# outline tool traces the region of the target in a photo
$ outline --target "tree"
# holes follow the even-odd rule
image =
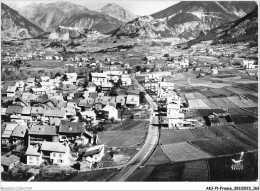
[[[68,79],[67,75],[65,73],[62,78],[63,81],[67,81]]]
[[[54,77],[57,78],[55,77],[60,76],[62,75],[58,72],[57,72]]]
[[[86,76],[84,80],[83,88],[89,87],[88,86],[89,82],[87,76]]]
[[[141,71],[141,66],[137,65],[139,66],[136,66],[136,70],[137,72]]]
[[[147,93],[143,92],[140,92],[139,95],[140,103],[146,103],[146,101],[145,94]]]
[[[110,92],[109,95],[110,96],[118,96],[117,92],[116,91],[116,87],[114,87],[116,86],[112,87]]]
[[[116,85],[118,86],[116,87],[121,87],[122,85],[122,81],[121,76],[118,80]]]
[[[53,72],[51,70],[50,74],[50,78],[54,79],[53,78],[55,77]]]

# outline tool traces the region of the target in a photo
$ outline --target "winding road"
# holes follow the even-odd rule
[[[159,139],[159,131],[158,126],[154,126],[151,124],[158,124],[158,118],[153,115],[155,109],[157,109],[157,105],[150,96],[151,95],[145,94],[145,97],[147,101],[150,105],[151,114],[150,119],[150,123],[146,140],[143,146],[139,151],[125,166],[111,181],[120,181],[118,182],[126,181],[129,176],[140,166],[144,164],[149,158],[153,152],[154,151]],[[132,74],[131,78],[132,78],[134,84],[138,86],[138,88],[142,91],[144,91],[144,89],[138,82]]]

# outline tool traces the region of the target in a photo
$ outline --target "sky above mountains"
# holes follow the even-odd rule
[[[114,3],[119,5],[125,9],[128,10],[137,15],[143,16],[144,15],[149,15],[162,10],[179,2],[181,1],[165,0],[75,0],[71,1],[67,0],[44,0],[46,1],[38,0],[6,0],[1,2],[5,3],[13,8],[17,7],[17,9],[23,5],[27,5],[33,3],[50,3],[59,1],[70,2],[74,4],[82,5],[86,7],[91,10],[98,10],[109,3]]]

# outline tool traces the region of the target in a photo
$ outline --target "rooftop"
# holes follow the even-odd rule
[[[50,142],[44,141],[41,146],[40,150],[45,151],[58,152],[65,153],[67,151],[67,147],[63,144],[58,142]]]
[[[39,147],[37,146],[29,145],[26,151],[25,155],[40,156]]]
[[[27,126],[20,126],[20,125],[16,127],[13,132],[11,136],[14,137],[24,137],[26,133],[27,129]]]

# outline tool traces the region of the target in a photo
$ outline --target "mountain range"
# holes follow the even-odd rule
[[[89,29],[94,29],[102,33],[106,33],[119,27],[124,23],[110,16],[101,13],[96,11],[92,11],[87,8],[83,6],[70,3],[66,2],[56,2],[54,3],[34,3],[23,7],[19,10],[22,15],[32,22],[46,31],[54,31],[58,25],[69,27],[76,27],[82,29],[84,28]]]
[[[9,7],[3,3],[1,3],[1,38],[7,39],[16,38],[28,38],[36,36],[43,33],[45,32],[40,28],[32,23],[22,16],[16,11]]]
[[[250,1],[192,1],[182,1],[161,11],[160,11],[149,16],[137,16],[128,11],[116,4],[108,4],[98,11],[93,11],[83,6],[65,2],[45,3],[33,3],[19,8],[19,13],[14,11],[9,11],[9,16],[13,14],[16,15],[20,13],[28,24],[27,30],[29,35],[36,35],[41,31],[56,31],[58,26],[73,27],[80,29],[93,29],[104,34],[112,34],[113,37],[126,37],[156,38],[175,37],[188,40],[194,39],[198,37],[201,31],[207,32],[214,28],[221,26],[222,24],[232,22],[241,18],[252,11],[256,5],[256,2]],[[1,19],[5,26],[2,25],[2,29],[7,28],[8,18]],[[5,5],[2,9],[2,14],[7,11],[5,9],[11,10],[11,8]],[[13,29],[15,24],[18,29],[19,27],[19,23],[14,22]]]
[[[235,21],[226,23],[209,31],[208,33],[201,33],[199,37],[186,43],[188,47],[189,47],[194,44],[198,43],[202,41],[206,41],[211,40],[215,43],[230,43],[245,42],[252,41],[257,42],[258,40],[258,6],[256,6],[254,10],[250,13],[243,17]]]
[[[154,14],[150,15],[156,19],[162,19],[167,21],[167,26],[173,30],[174,36],[176,36],[187,39],[191,38],[197,38],[201,30],[206,31],[212,29],[219,26],[224,23],[236,20],[244,16],[252,11],[256,7],[256,2],[252,1],[183,1]]]

